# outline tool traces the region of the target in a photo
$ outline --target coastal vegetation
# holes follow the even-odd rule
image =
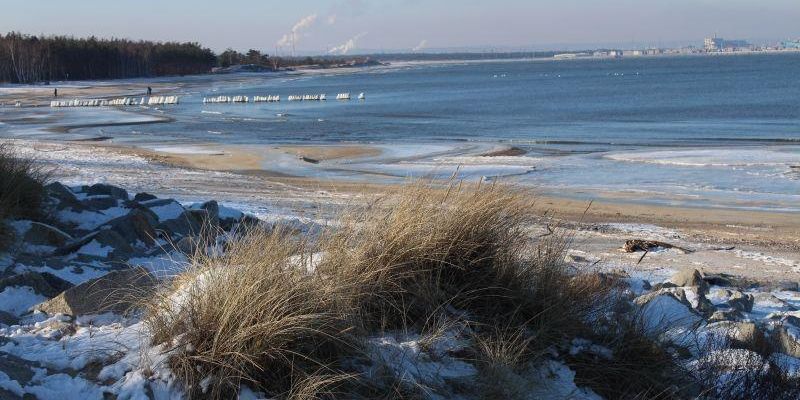
[[[245,54],[229,49],[218,55],[198,43],[158,42],[121,39],[77,38],[65,36],[36,36],[12,32],[5,35],[0,34],[0,82],[19,83],[32,83],[67,80],[119,79],[124,78],[170,76],[209,73],[216,67],[226,68],[243,65],[255,70],[275,70],[300,66],[333,67],[365,65],[371,62],[369,57],[281,57],[271,56],[252,49]]]
[[[148,301],[145,321],[153,335],[151,344],[170,348],[169,364],[193,397],[230,398],[244,386],[281,398],[449,398],[465,392],[481,398],[537,398],[536,370],[559,357],[575,372],[575,382],[594,393],[581,392],[577,398],[643,398],[654,399],[687,398],[725,393],[726,398],[774,398],[775,392],[798,394],[798,382],[758,356],[759,367],[742,372],[750,384],[745,392],[730,377],[729,366],[740,362],[736,354],[719,353],[716,341],[699,350],[706,361],[699,374],[671,344],[658,338],[660,332],[683,324],[681,318],[666,322],[647,313],[649,301],[674,301],[652,294],[641,309],[632,308],[622,276],[570,269],[563,256],[570,240],[553,227],[542,235],[532,235],[531,224],[552,223],[531,213],[531,195],[505,187],[454,183],[444,188],[420,182],[400,189],[383,198],[342,214],[334,227],[303,232],[287,229],[249,228],[228,239],[224,252],[206,247],[193,252],[188,271],[163,287],[159,295]],[[376,354],[376,342],[399,333],[415,339],[408,343],[420,352],[409,361]],[[456,379],[459,371],[426,371],[428,358],[446,365],[456,356],[477,378],[470,381]],[[676,340],[686,343],[700,334],[696,326],[686,327]],[[410,363],[407,368],[416,372],[398,372],[396,364]],[[737,328],[725,328],[722,335],[737,335]],[[742,343],[739,348],[754,349],[751,344]]]
[[[38,165],[32,160],[19,156],[13,146],[3,141],[0,145],[0,249],[4,248],[12,239],[12,233],[6,222],[11,219],[35,219],[40,216],[45,195],[44,185],[47,179],[48,175],[45,169]]]
[[[15,374],[1,381],[0,398],[42,393],[47,384],[86,394],[86,398],[146,398],[151,393],[168,393],[171,398],[336,398],[671,399],[675,398],[788,399],[800,395],[800,347],[793,308],[767,291],[730,276],[683,270],[655,285],[619,270],[596,269],[570,254],[577,244],[555,218],[535,212],[534,197],[528,190],[499,184],[429,181],[408,183],[344,206],[330,220],[260,220],[212,201],[190,205],[105,184],[69,187],[53,182],[42,188],[44,174],[4,146],[3,171],[38,181],[33,191],[44,194],[31,201],[8,201],[6,220],[18,232],[4,254],[7,265],[0,287],[4,299],[0,323],[14,328],[0,331],[7,343],[1,352],[23,371],[37,367],[48,374]]]
[[[269,70],[276,71],[281,69],[301,67],[324,68],[349,67],[356,66],[376,65],[381,64],[375,60],[376,57],[366,56],[290,56],[270,55],[255,49],[250,49],[245,54],[229,48],[224,51],[217,56],[217,66],[222,70],[239,66],[246,66],[245,70]]]
[[[342,390],[368,393],[376,385],[342,362],[367,357],[366,339],[387,331],[412,330],[431,340],[453,329],[469,329],[480,346],[468,357],[485,360],[486,366],[513,362],[511,369],[547,355],[549,347],[583,332],[590,317],[604,308],[609,289],[596,275],[569,274],[562,263],[565,238],[555,235],[531,241],[526,228],[536,218],[529,212],[530,196],[500,187],[453,187],[443,190],[419,183],[403,189],[388,199],[345,214],[340,220],[341,228],[300,235],[286,230],[249,230],[229,243],[224,254],[195,253],[188,273],[169,284],[149,307],[145,318],[153,333],[154,343],[181,349],[173,354],[170,366],[184,379],[191,393],[199,394],[204,391],[213,398],[227,398],[243,384],[277,395],[307,393],[333,395]]]
[[[124,39],[75,38],[64,36],[35,36],[11,32],[5,35],[0,35],[0,82],[25,83],[44,82],[56,80],[80,80],[130,78],[135,77],[195,74],[209,72],[216,62],[216,57],[213,52],[197,43],[135,41]]]

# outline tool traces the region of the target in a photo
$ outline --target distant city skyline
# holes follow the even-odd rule
[[[229,47],[242,51],[252,48],[272,54],[277,51],[282,54],[350,54],[358,52],[456,50],[532,50],[625,47],[703,45],[703,39],[715,35],[731,39],[744,39],[756,43],[774,42],[800,36],[800,3],[796,0],[727,1],[713,0],[608,0],[601,3],[588,0],[502,0],[491,2],[471,0],[345,0],[327,1],[317,0],[279,1],[229,0],[225,2],[201,0],[114,2],[87,0],[76,2],[53,2],[41,0],[17,1],[1,0],[0,32],[16,31],[31,34],[111,37],[167,41],[197,41],[219,52]]]

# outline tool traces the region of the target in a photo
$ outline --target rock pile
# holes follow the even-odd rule
[[[144,192],[131,196],[125,189],[104,184],[70,188],[58,182],[46,186],[48,200],[43,220],[39,221],[11,221],[16,240],[8,249],[0,267],[0,294],[14,295],[14,304],[0,305],[0,322],[10,326],[22,315],[34,309],[53,314],[60,313],[72,315],[95,314],[107,311],[122,312],[132,304],[132,292],[145,293],[148,287],[153,287],[152,264],[170,254],[192,253],[199,243],[210,243],[217,235],[230,231],[241,223],[253,223],[257,220],[212,201],[187,207],[172,199],[160,199]]]
[[[638,306],[647,327],[654,333],[660,335],[665,342],[674,341],[676,345],[687,348],[694,354],[714,354],[735,349],[750,359],[759,358],[765,362],[777,360],[772,364],[796,369],[800,364],[800,312],[791,302],[778,297],[800,300],[796,285],[783,285],[777,290],[766,289],[749,283],[737,282],[731,277],[719,275],[709,275],[690,269],[677,272],[668,281],[654,285],[648,290],[632,300]]]

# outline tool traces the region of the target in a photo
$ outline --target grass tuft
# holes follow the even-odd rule
[[[228,398],[243,384],[277,395],[293,398],[314,398],[318,394],[333,390],[345,378],[336,364],[346,356],[354,354],[358,344],[352,337],[350,314],[338,300],[350,296],[344,286],[298,267],[308,255],[306,243],[279,230],[271,232],[253,229],[230,242],[224,254],[198,255],[193,258],[191,271],[181,277],[151,303],[145,320],[152,331],[155,343],[177,349],[170,362],[171,369],[186,383],[191,397]]]
[[[335,397],[345,391],[349,397],[371,398],[380,393],[393,393],[387,397],[410,398],[425,397],[424,381],[409,386],[387,372],[382,387],[357,375],[363,371],[353,366],[369,362],[366,338],[391,330],[407,330],[419,333],[421,350],[455,328],[473,338],[475,360],[484,371],[494,371],[496,376],[513,377],[516,367],[533,364],[556,345],[587,331],[589,322],[606,307],[610,285],[600,276],[569,271],[562,262],[569,238],[554,233],[538,236],[531,231],[533,224],[542,221],[532,213],[530,194],[501,186],[453,184],[444,188],[418,182],[343,215],[335,226],[306,237],[277,228],[269,232],[252,228],[225,244],[225,252],[196,252],[191,258],[191,271],[177,278],[151,302],[145,318],[156,342],[172,349],[170,365],[194,397],[229,398],[243,384],[279,398]],[[470,358],[469,351],[459,357]]]
[[[557,330],[567,326],[557,323],[561,314],[571,321],[581,320],[596,303],[595,298],[604,294],[589,277],[566,274],[562,258],[568,240],[558,235],[533,240],[529,228],[539,220],[532,212],[532,197],[528,193],[498,186],[454,185],[439,189],[420,183],[408,186],[356,213],[347,215],[342,220],[342,228],[323,238],[321,246],[326,256],[317,269],[339,279],[361,278],[358,308],[368,329],[420,328],[420,323],[443,310],[455,309],[465,311],[473,321],[493,325],[510,323],[534,325],[543,333],[550,328]]]
[[[9,142],[1,142],[0,147],[0,249],[5,248],[13,238],[12,232],[3,221],[12,218],[36,219],[40,217],[42,212],[42,206],[45,196],[44,185],[48,179],[49,175],[45,170],[33,160],[21,157]]]

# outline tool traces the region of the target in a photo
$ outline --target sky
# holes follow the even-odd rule
[[[14,31],[32,34],[51,34],[157,40],[196,41],[217,51],[230,47],[242,51],[252,48],[268,53],[291,54],[293,45],[298,54],[321,53],[342,54],[375,51],[428,51],[461,49],[482,50],[531,50],[604,47],[676,46],[701,43],[704,37],[712,36],[765,42],[800,37],[800,0],[422,0],[70,0],[0,0],[0,32]]]

